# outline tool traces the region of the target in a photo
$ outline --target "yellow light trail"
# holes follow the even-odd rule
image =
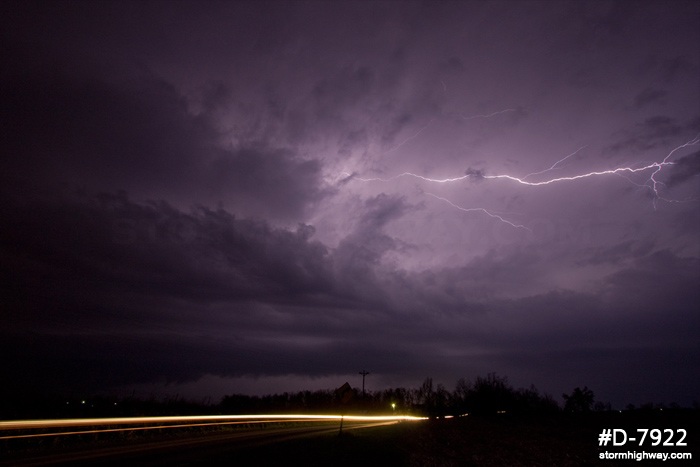
[[[26,420],[0,421],[0,430],[12,430],[88,426],[162,423],[181,423],[186,422],[190,424],[197,422],[222,422],[238,420],[242,423],[249,423],[269,421],[331,421],[335,420],[356,421],[415,421],[427,419],[426,417],[406,416],[371,416],[323,414],[316,415],[300,414],[253,414],[249,415],[222,415],[133,417],[94,418],[68,419]]]

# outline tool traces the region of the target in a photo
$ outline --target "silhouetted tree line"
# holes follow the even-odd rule
[[[379,391],[367,391],[363,397],[361,390],[354,388],[349,402],[342,403],[343,396],[332,390],[305,391],[261,396],[251,396],[236,394],[224,397],[219,406],[222,413],[289,413],[293,412],[308,413],[394,413],[398,415],[420,415],[435,418],[468,414],[485,416],[507,414],[519,416],[535,416],[563,413],[611,412],[611,404],[595,401],[594,392],[587,387],[577,387],[569,394],[561,394],[565,404],[562,409],[551,395],[540,393],[533,384],[528,388],[513,388],[506,378],[491,372],[484,377],[479,376],[472,381],[463,378],[458,380],[454,389],[450,391],[441,384],[434,384],[432,378],[426,378],[419,388],[391,388]],[[643,408],[664,408],[663,404],[647,404]],[[679,409],[678,404],[670,404],[671,409]],[[627,410],[635,410],[635,406],[628,406]]]
[[[477,377],[473,382],[463,379],[458,381],[454,390],[449,392],[442,384],[434,384],[432,378],[426,378],[420,387],[415,389],[391,388],[379,391],[367,391],[364,396],[358,388],[352,388],[353,396],[348,403],[341,403],[341,396],[335,390],[304,391],[263,396],[251,396],[236,394],[224,397],[219,407],[223,413],[323,412],[368,413],[389,413],[423,415],[433,417],[458,416],[466,414],[478,414],[482,415],[503,413],[518,414],[532,414],[555,413],[561,409],[551,396],[540,394],[534,385],[527,389],[515,389],[508,383],[507,378],[491,373],[484,377]]]
[[[467,414],[479,415],[510,414],[520,415],[554,413],[559,412],[559,407],[556,401],[549,395],[539,393],[535,386],[525,389],[515,389],[508,382],[507,378],[498,376],[494,373],[490,373],[485,377],[478,377],[471,381],[464,379],[459,379],[452,393],[440,384],[434,387],[431,377],[425,380],[418,392],[419,398],[419,405],[417,409],[424,414],[432,417],[457,416]]]
[[[176,397],[140,399],[136,397],[117,398],[102,396],[81,398],[43,397],[28,394],[0,398],[0,419],[41,418],[104,417],[168,415],[281,413],[317,413],[422,415],[434,418],[467,415],[494,415],[507,414],[521,416],[567,413],[605,412],[611,411],[610,404],[596,401],[594,392],[587,387],[576,388],[569,394],[563,394],[563,409],[550,395],[541,393],[534,387],[514,389],[505,378],[491,372],[484,377],[479,376],[473,380],[459,379],[451,392],[441,384],[434,384],[432,378],[426,378],[419,388],[391,388],[378,391],[366,391],[364,397],[360,389],[347,387],[342,393],[335,389],[291,392],[261,396],[234,394],[226,396],[217,404],[212,404],[210,399],[194,401]],[[648,403],[640,406],[628,405],[626,411],[639,413],[662,410],[683,410],[675,402],[668,406]],[[697,411],[700,407],[696,402],[693,407]]]

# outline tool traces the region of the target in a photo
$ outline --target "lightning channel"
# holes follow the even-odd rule
[[[458,115],[465,120],[470,120],[480,118],[490,118],[504,113],[513,112],[517,112],[517,109],[513,109],[509,108],[510,109],[506,109],[498,111],[488,114],[480,114],[471,116],[467,116],[463,114],[456,114]]]
[[[519,228],[524,229],[531,232],[531,229],[523,225],[517,224],[506,219],[497,214],[493,213],[489,211],[484,208],[479,207],[475,208],[465,208],[456,204],[449,200],[443,197],[438,196],[432,193],[426,192],[424,194],[435,198],[442,201],[459,210],[465,212],[481,212],[487,215],[492,218],[494,218],[515,228]]]
[[[397,145],[394,147],[384,152],[383,154],[388,154],[393,152],[397,150],[403,146],[408,142],[416,138],[426,129],[433,123],[433,119],[431,119],[427,124],[420,128],[417,132],[410,136],[405,139]]]
[[[406,172],[387,178],[367,178],[356,176],[352,178],[365,182],[389,182],[405,177],[410,177],[432,183],[444,184],[457,182],[470,179],[506,180],[523,185],[535,187],[580,180],[590,178],[611,175],[630,175],[652,171],[646,183],[654,194],[654,206],[657,200],[671,201],[661,196],[660,189],[665,185],[656,178],[665,167],[676,164],[671,159],[675,153],[687,147],[700,144],[700,134],[685,143],[676,147],[661,160],[637,167],[631,166],[626,166],[603,170],[593,171],[575,175],[551,178],[539,181],[528,181],[528,177],[554,170],[560,164],[580,151],[583,147],[573,153],[558,161],[549,168],[538,173],[534,173],[521,177],[508,174],[488,175],[478,171],[469,170],[465,175],[443,178],[433,178],[410,172]]]
[[[588,146],[583,146],[578,149],[572,153],[554,163],[550,168],[541,171],[528,174],[523,177],[523,180],[531,176],[540,175],[556,169],[558,165],[562,163],[571,157],[574,156],[582,150]]]

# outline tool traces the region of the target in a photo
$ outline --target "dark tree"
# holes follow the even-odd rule
[[[474,413],[487,414],[493,414],[501,412],[510,412],[514,407],[515,397],[515,393],[512,387],[510,386],[506,377],[500,377],[495,373],[488,373],[486,377],[477,377],[474,382],[472,390],[472,404]]]
[[[419,403],[428,416],[435,416],[435,391],[433,385],[433,381],[431,377],[426,378],[418,391],[418,399]]]
[[[562,395],[565,401],[564,410],[566,412],[590,412],[594,402],[594,395],[593,391],[584,386],[583,390],[577,386],[570,395],[564,394]]]

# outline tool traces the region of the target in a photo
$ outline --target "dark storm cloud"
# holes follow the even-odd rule
[[[616,299],[628,306],[641,306],[657,313],[661,312],[679,323],[695,314],[689,304],[697,303],[700,298],[700,291],[692,285],[700,273],[700,260],[696,257],[680,257],[668,250],[660,250],[641,257],[635,260],[630,267],[612,274],[606,278],[607,285],[612,290],[620,291],[616,294]],[[691,322],[697,324],[698,317],[694,317]],[[677,314],[682,311],[683,317]],[[646,288],[640,285],[647,284]],[[648,306],[653,303],[653,307]]]
[[[457,268],[447,268],[432,272],[425,271],[421,275],[422,280],[426,282],[423,286],[430,293],[431,301],[436,303],[435,308],[460,309],[466,303],[479,303],[492,299],[500,298],[516,291],[514,283],[519,287],[527,287],[528,278],[534,276],[537,270],[541,267],[540,260],[536,255],[523,251],[515,251],[508,254],[501,254],[495,251],[491,251],[486,254],[478,257],[461,267]]]
[[[464,71],[465,67],[462,61],[459,57],[451,57],[438,65],[440,70],[449,73],[460,73]]]
[[[4,234],[5,253],[10,258],[31,257],[47,276],[57,281],[73,279],[72,287],[80,287],[81,278],[91,278],[86,284],[103,282],[116,289],[133,290],[152,296],[170,296],[201,302],[231,299],[246,299],[321,292],[329,286],[326,250],[322,245],[308,241],[313,229],[309,226],[300,226],[296,232],[274,229],[263,221],[239,219],[223,210],[211,210],[205,207],[195,208],[187,214],[163,202],[136,204],[123,195],[105,195],[92,199],[85,197],[45,205],[33,204],[30,212],[20,209],[4,209],[4,218],[16,228]],[[24,263],[18,259],[16,277],[31,273],[30,260]]]
[[[355,152],[368,156],[374,137],[380,144],[379,152],[390,153],[395,151],[407,141],[416,137],[441,111],[438,93],[427,90],[421,90],[408,98],[397,95],[397,86],[401,81],[405,70],[403,66],[380,61],[381,65],[376,66],[360,62],[350,67],[346,66],[324,72],[326,77],[314,85],[310,92],[310,102],[309,109],[302,113],[306,125],[314,127],[316,131],[314,137],[318,138],[319,128],[322,134],[337,135],[339,147],[337,153],[342,156],[349,157]]]
[[[373,70],[366,66],[358,66],[358,67],[343,69],[339,70],[336,75],[320,82],[314,87],[312,94],[316,101],[317,108],[316,115],[319,118],[336,118],[339,114],[344,112],[349,105],[355,105],[360,101],[368,97],[374,87],[376,79]]]
[[[692,76],[694,71],[697,70],[697,64],[692,62],[688,57],[682,56],[677,56],[672,58],[664,57],[660,66],[661,73],[665,82],[671,82],[682,76]]]
[[[465,171],[465,175],[469,175],[471,180],[472,179],[477,181],[482,180],[483,180],[486,173],[487,172],[483,169],[477,169],[470,167]]]
[[[662,98],[667,94],[665,90],[651,88],[647,88],[635,96],[633,104],[636,109],[641,108]]]
[[[44,66],[37,72],[17,77],[3,84],[2,129],[5,139],[8,168],[17,181],[22,178],[30,186],[45,182],[70,184],[96,190],[103,188],[123,190],[145,197],[166,197],[189,204],[193,202],[221,203],[237,207],[239,211],[263,213],[284,219],[298,219],[308,204],[321,197],[320,166],[317,160],[301,158],[291,149],[273,147],[264,142],[243,142],[234,146],[221,144],[222,135],[216,128],[211,116],[205,113],[192,115],[184,98],[169,84],[162,80],[142,75],[129,80],[116,82],[97,73],[78,77],[67,71],[56,72]]]
[[[392,220],[399,218],[409,211],[415,208],[407,204],[403,198],[382,194],[367,200],[362,213],[353,232],[344,237],[334,252],[335,266],[338,270],[343,282],[343,288],[358,296],[366,297],[370,300],[378,300],[383,301],[387,298],[376,270],[380,263],[382,258],[386,253],[403,247],[402,243],[383,231],[384,226]]]
[[[700,151],[696,152],[683,157],[676,160],[666,183],[671,187],[683,183],[700,175]]]
[[[647,118],[642,122],[636,124],[634,129],[626,132],[626,137],[620,141],[611,145],[607,150],[614,153],[631,150],[634,151],[645,151],[656,147],[667,142],[672,138],[680,138],[684,131],[684,127],[675,118],[663,115],[658,115]]]
[[[392,350],[383,345],[387,326],[408,337],[415,333],[410,326],[397,326],[389,317],[399,310],[385,288],[392,285],[410,288],[414,280],[377,268],[379,257],[397,247],[396,240],[383,233],[382,228],[411,209],[402,199],[381,196],[368,201],[368,209],[360,220],[356,233],[348,237],[331,256],[322,244],[311,241],[312,227],[302,225],[294,232],[273,229],[262,222],[238,219],[226,212],[198,208],[186,214],[162,202],[140,204],[130,201],[124,194],[85,196],[33,204],[30,212],[15,206],[4,206],[3,218],[16,229],[3,234],[3,278],[3,299],[16,305],[6,311],[9,325],[2,332],[7,365],[4,370],[15,379],[14,387],[26,389],[40,381],[49,381],[57,392],[77,388],[94,390],[118,383],[127,384],[151,381],[193,381],[205,373],[223,375],[308,373],[327,374],[352,365],[357,360],[356,339],[362,341],[368,355],[383,355],[376,362],[377,368],[387,365],[387,360],[399,360],[405,369],[426,359],[410,350],[410,343]],[[49,358],[41,356],[47,348],[54,349]],[[315,338],[327,343],[311,344]],[[21,366],[33,369],[23,374]]]
[[[664,355],[672,362],[686,361],[688,369],[697,369],[700,358],[694,336],[700,326],[700,322],[692,308],[700,296],[691,284],[700,274],[698,260],[679,257],[670,252],[639,249],[619,272],[603,276],[591,290],[583,292],[557,290],[511,299],[499,298],[503,288],[525,281],[527,277],[541,277],[545,263],[533,253],[524,255],[519,262],[515,256],[480,258],[465,268],[393,278],[393,286],[398,292],[391,306],[401,313],[403,324],[383,330],[383,338],[390,340],[391,335],[403,336],[392,341],[392,350],[409,341],[405,357],[418,366],[423,359],[417,352],[441,356],[430,363],[431,374],[437,377],[452,375],[458,367],[466,374],[495,370],[527,383],[529,376],[536,373],[546,380],[588,381],[617,404],[630,400],[630,386],[607,376],[611,371],[626,374],[624,362],[660,361],[655,355]],[[685,388],[679,397],[689,397],[698,384],[687,382],[687,373],[665,371],[667,384]],[[646,374],[634,377],[655,385],[654,378]],[[371,342],[381,338],[370,333],[363,338]]]
[[[2,109],[4,130],[9,137],[7,144],[16,170],[31,170],[43,178],[59,173],[70,180],[85,179],[101,184],[106,182],[147,184],[184,183],[184,176],[176,170],[192,171],[195,164],[194,157],[202,150],[201,142],[214,136],[204,122],[188,115],[184,102],[167,83],[156,80],[147,80],[120,88],[93,77],[72,79],[62,74],[50,73],[27,76],[7,84],[4,88],[5,97]]]
[[[305,160],[298,157],[290,150],[270,148],[263,145],[250,145],[231,151],[223,151],[207,167],[206,182],[216,187],[218,198],[223,200],[230,196],[240,199],[255,207],[254,211],[260,213],[268,211],[271,215],[287,219],[298,219],[302,217],[305,207],[323,195],[324,191],[320,186],[320,174],[321,164],[316,160]]]
[[[34,333],[6,335],[0,345],[9,365],[3,367],[3,376],[22,375],[14,379],[13,385],[31,393],[48,384],[53,393],[83,393],[117,386],[156,382],[179,382],[194,381],[206,374],[225,376],[306,374],[315,376],[336,374],[345,371],[353,372],[358,361],[372,362],[374,371],[409,372],[416,366],[426,366],[426,356],[411,352],[407,345],[387,347],[380,337],[342,329],[342,322],[337,322],[330,331],[346,336],[348,341],[338,340],[331,344],[309,344],[309,338],[290,341],[287,332],[278,329],[271,337],[258,338],[253,335],[242,337],[182,334],[178,333],[155,333],[151,335],[134,336],[134,330],[129,333],[76,334],[68,336],[52,334],[43,335]],[[46,348],[54,350],[46,356]]]
[[[549,369],[537,368],[544,379],[548,372],[587,374],[612,396],[617,390],[596,376],[587,355],[612,353],[641,359],[655,347],[672,341],[679,352],[695,355],[692,345],[698,323],[690,305],[700,299],[694,286],[699,260],[625,245],[616,247],[618,259],[637,257],[618,272],[603,278],[597,292],[579,293],[563,290],[503,299],[516,283],[522,288],[542,274],[547,266],[540,251],[514,251],[510,254],[489,253],[460,268],[410,273],[387,269],[378,262],[382,256],[403,246],[383,230],[414,209],[399,197],[379,196],[368,200],[355,230],[333,251],[312,240],[313,228],[304,225],[292,232],[202,207],[185,213],[163,202],[135,203],[125,195],[104,195],[33,204],[31,211],[5,205],[2,217],[16,229],[2,233],[3,302],[13,305],[5,310],[6,326],[2,332],[6,376],[13,378],[15,389],[50,381],[58,391],[101,389],[108,386],[160,381],[193,381],[207,373],[222,376],[306,374],[319,376],[352,370],[358,361],[370,362],[375,370],[397,375],[416,371],[451,379],[457,366],[466,374],[494,370],[520,378],[525,356],[545,360]],[[611,261],[611,252],[600,252]]]
[[[26,377],[42,379],[42,369],[53,366],[54,359],[75,362],[75,372],[83,372],[82,382],[92,379],[93,387],[101,378],[101,365],[114,363],[112,377],[135,381],[133,376],[149,365],[160,368],[159,372],[145,371],[139,379],[160,377],[193,379],[200,375],[189,366],[161,362],[169,352],[185,352],[187,345],[200,346],[205,340],[183,336],[176,328],[217,319],[207,312],[207,307],[222,302],[232,304],[227,312],[236,316],[248,301],[287,303],[307,294],[309,306],[314,306],[314,296],[328,294],[334,288],[333,275],[326,248],[310,239],[314,229],[302,225],[295,231],[277,230],[260,221],[238,219],[226,212],[198,208],[187,214],[161,202],[137,204],[122,195],[101,195],[95,198],[79,197],[32,204],[30,208],[3,205],[3,220],[14,228],[2,232],[2,293],[4,302],[12,305],[3,313],[6,324],[2,330],[11,370],[22,364],[33,370]],[[192,366],[201,364],[208,351],[200,349]],[[55,349],[51,358],[41,360],[38,355],[47,349]],[[30,349],[19,356],[11,347],[23,340],[15,349]],[[143,357],[145,350],[149,357],[137,365],[133,361]]]
[[[213,211],[203,207],[184,213],[163,202],[135,203],[124,194],[83,196],[33,203],[30,212],[18,206],[3,206],[3,218],[15,228],[2,234],[2,300],[15,305],[6,310],[2,344],[6,361],[5,376],[14,378],[13,388],[28,389],[42,381],[50,383],[55,391],[96,390],[114,385],[159,381],[193,381],[206,373],[226,376],[252,374],[327,374],[352,365],[358,355],[349,339],[362,338],[362,321],[374,326],[382,320],[376,314],[379,303],[387,313],[393,310],[372,270],[381,254],[395,247],[395,241],[381,232],[383,226],[409,209],[402,200],[381,196],[372,200],[356,231],[332,256],[322,244],[312,241],[313,227],[302,225],[294,231],[274,229],[263,222],[236,218],[223,210]],[[366,344],[388,357],[410,362],[405,350],[389,351],[371,332]],[[41,355],[46,349],[54,349],[49,357]],[[328,343],[307,344],[317,338]],[[376,310],[367,315],[367,306]],[[353,310],[345,311],[351,302]]]
[[[488,175],[539,172],[538,180],[616,167],[606,156],[637,166],[660,159],[697,133],[697,2],[680,2],[671,10],[663,2],[515,2],[351,2],[3,3],[0,127],[2,149],[0,179],[0,342],[2,390],[92,391],[150,382],[183,382],[209,376],[251,378],[266,376],[309,378],[356,373],[359,368],[413,382],[430,375],[450,386],[456,379],[496,371],[522,386],[532,383],[557,394],[585,384],[619,404],[638,401],[651,386],[649,400],[691,402],[700,389],[686,374],[698,370],[698,316],[697,199],[688,195],[699,172],[697,146],[682,148],[657,176],[664,199],[677,193],[684,203],[650,202],[649,171],[632,177],[592,177],[542,186],[525,186]],[[467,181],[436,184],[414,177],[392,178],[404,171],[438,178],[471,175]],[[516,229],[478,210],[482,207],[530,228]],[[434,192],[471,213],[423,195]],[[580,154],[560,159],[585,144]],[[653,378],[658,372],[672,390]],[[379,173],[385,181],[365,181]]]
[[[624,261],[630,258],[636,258],[649,252],[655,246],[650,242],[645,242],[641,243],[630,240],[628,240],[618,244],[595,249],[589,253],[585,259],[580,261],[579,264],[598,264],[609,263],[616,264]]]
[[[465,349],[465,341],[474,349],[489,349],[488,353],[477,358],[463,358],[465,368],[478,368],[487,361],[489,367],[519,379],[523,374],[537,373],[549,381],[566,374],[568,380],[588,381],[618,404],[633,397],[628,386],[603,375],[613,371],[628,375],[625,362],[640,366],[653,365],[662,360],[661,354],[671,362],[687,362],[681,366],[692,373],[699,368],[700,356],[694,336],[700,326],[700,321],[692,306],[700,300],[700,293],[690,284],[700,276],[698,259],[680,258],[665,250],[643,255],[619,272],[601,279],[603,288],[587,294],[568,291],[555,291],[512,300],[490,300],[484,303],[486,311],[470,312],[471,318],[462,325],[452,319],[450,329],[432,330],[442,336],[443,345],[453,349]],[[685,371],[664,371],[666,383],[685,390],[678,392],[679,397],[688,397],[698,389],[697,381],[690,382]],[[649,384],[656,385],[654,377],[643,372],[637,377]],[[463,294],[471,298],[475,294]]]

